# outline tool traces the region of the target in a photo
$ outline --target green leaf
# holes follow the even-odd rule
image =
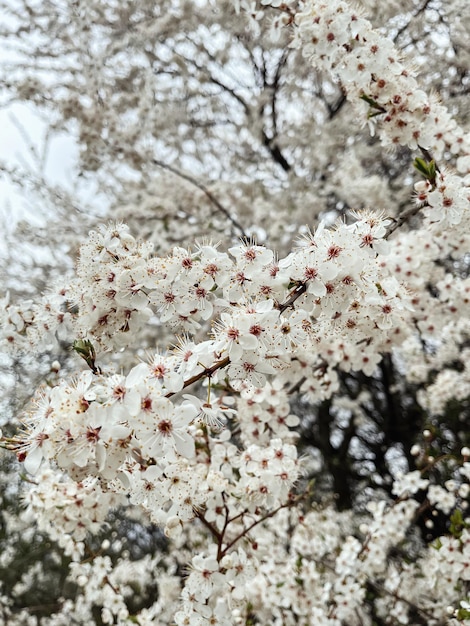
[[[384,107],[371,97],[366,95],[367,94],[363,94],[359,97],[371,107],[376,109],[381,113],[385,113],[386,111]]]
[[[435,185],[436,173],[436,165],[434,160],[428,161],[420,157],[416,157],[413,163],[413,165],[418,172],[433,185]]]
[[[465,522],[463,515],[461,510],[457,509],[451,514],[450,520],[450,525],[449,530],[453,537],[458,539],[461,537],[463,529],[468,528],[469,524]]]
[[[442,543],[440,539],[441,538],[437,538],[434,543],[431,544],[431,547],[437,550],[440,550],[443,544]]]
[[[96,374],[101,373],[99,369],[95,364],[96,356],[96,352],[93,345],[90,340],[86,339],[78,339],[73,342],[72,348],[80,357],[84,359],[90,369]]]

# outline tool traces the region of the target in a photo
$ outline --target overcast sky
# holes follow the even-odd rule
[[[43,175],[49,182],[70,188],[72,185],[73,169],[77,153],[77,147],[72,137],[61,133],[48,142],[48,149],[45,154],[45,124],[34,111],[32,105],[26,104],[14,104],[0,110],[0,163],[12,166],[16,166],[24,170]],[[29,198],[27,191],[22,194],[9,182],[6,176],[2,175],[0,179],[0,213],[5,227],[10,231],[15,227],[19,220],[26,219],[33,222],[40,218],[42,210],[33,199]]]

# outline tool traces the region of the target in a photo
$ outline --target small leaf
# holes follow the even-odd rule
[[[386,112],[386,109],[375,100],[371,97],[366,95],[367,94],[361,94],[360,98],[368,104],[371,108],[376,109],[379,111],[375,113],[369,112],[369,117],[371,117],[379,115]]]
[[[469,524],[465,522],[463,515],[461,510],[457,509],[451,514],[450,520],[450,525],[449,530],[453,537],[458,539],[461,537],[463,529],[468,528]]]
[[[96,353],[93,345],[90,340],[86,339],[78,339],[73,342],[72,348],[80,357],[84,359],[88,366],[92,371],[93,373],[97,374],[101,373],[99,369],[95,364],[96,357]]]
[[[418,172],[434,186],[435,186],[436,172],[437,171],[436,164],[434,160],[428,161],[420,157],[416,157],[413,163],[413,165]]]
[[[367,102],[371,107],[379,109],[380,108],[382,108],[374,99],[369,96],[365,95],[367,94],[363,94],[359,97],[364,101]]]

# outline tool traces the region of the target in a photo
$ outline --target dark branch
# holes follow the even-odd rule
[[[224,207],[221,203],[204,184],[198,181],[191,176],[175,168],[156,159],[153,159],[153,163],[159,167],[166,170],[187,181],[205,193],[205,194],[210,201],[229,221],[240,233],[243,238],[248,237],[241,225],[230,213],[228,209]]]

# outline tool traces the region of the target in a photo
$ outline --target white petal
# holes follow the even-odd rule
[[[41,448],[38,446],[29,452],[24,462],[24,467],[26,471],[30,474],[35,475],[39,469],[42,461],[43,456]]]
[[[193,458],[195,455],[195,443],[193,437],[188,433],[175,433],[175,443],[178,453],[187,458]]]

